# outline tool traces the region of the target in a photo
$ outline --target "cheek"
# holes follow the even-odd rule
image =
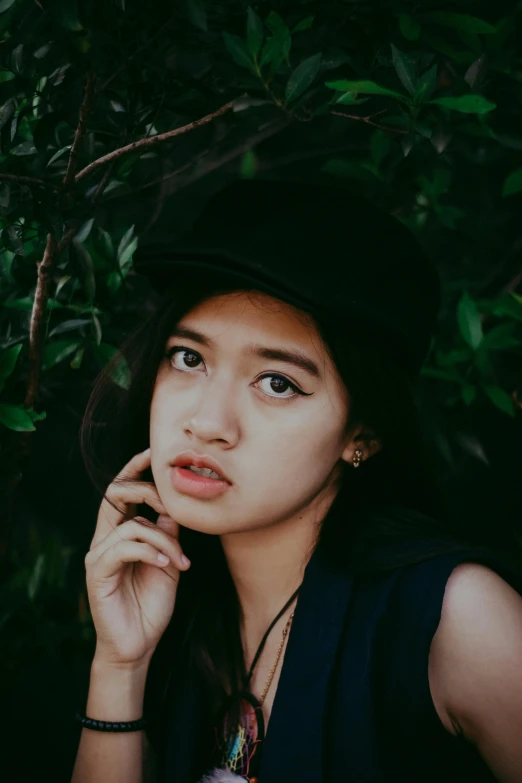
[[[267,437],[262,452],[262,462],[271,474],[285,475],[285,481],[292,477],[306,476],[308,480],[315,475],[319,477],[327,475],[341,456],[345,438],[345,418],[334,412],[329,405],[309,415],[298,425],[289,428],[281,427],[276,434]]]
[[[150,406],[149,417],[150,437],[152,446],[154,441],[158,444],[170,437],[176,420],[178,406],[172,394],[168,394],[164,385],[157,384],[153,392]]]

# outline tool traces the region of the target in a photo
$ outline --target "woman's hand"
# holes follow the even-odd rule
[[[141,473],[150,466],[150,449],[132,458],[109,487],[100,507],[95,533],[85,560],[88,598],[97,636],[95,658],[112,665],[131,666],[148,663],[173,614],[180,572],[190,567],[190,561],[183,555],[179,542],[179,525],[166,512],[154,484],[140,480]],[[160,513],[156,525],[141,517],[134,517],[138,503],[146,503]],[[168,564],[160,562],[158,557],[161,553],[169,558]],[[123,513],[114,508],[108,500],[121,508]]]

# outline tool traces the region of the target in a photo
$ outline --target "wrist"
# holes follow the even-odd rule
[[[148,656],[142,660],[123,662],[113,660],[111,657],[100,650],[96,649],[92,662],[91,669],[95,668],[97,671],[118,672],[133,674],[147,673],[152,656]]]
[[[137,720],[143,717],[143,711],[145,688],[148,669],[148,664],[115,664],[96,657],[92,661],[89,692],[85,712],[86,716],[95,720],[108,721],[130,721]]]

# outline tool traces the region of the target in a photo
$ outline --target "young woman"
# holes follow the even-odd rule
[[[158,234],[141,248],[135,264],[163,297],[121,348],[131,367],[131,384],[125,392],[110,381],[114,362],[96,385],[84,421],[83,444],[93,479],[106,491],[86,563],[87,587],[97,640],[73,783],[156,781],[174,783],[245,780],[262,783],[427,781],[522,782],[522,579],[506,554],[462,539],[440,505],[425,466],[412,389],[434,329],[439,297],[438,279],[415,239],[398,220],[333,186],[286,182],[240,181],[214,195],[184,242]],[[142,514],[146,507],[159,513],[155,525]]]

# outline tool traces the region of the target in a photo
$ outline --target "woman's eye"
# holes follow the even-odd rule
[[[278,397],[284,399],[289,399],[298,395],[302,395],[303,393],[298,387],[283,376],[275,375],[264,375],[258,382],[269,381],[265,386],[265,388],[260,389],[269,396],[274,397]],[[289,390],[293,393],[288,394],[284,393]]]
[[[185,371],[196,368],[201,359],[200,355],[198,353],[180,346],[169,348],[166,355],[174,368],[183,371]]]
[[[266,374],[257,381],[257,385],[264,383],[264,388],[260,386],[262,392],[271,398],[290,399],[300,395],[308,396],[293,383],[283,376],[275,374]],[[196,352],[181,346],[173,346],[166,352],[166,356],[173,368],[182,372],[187,372],[198,368],[200,362],[202,362],[202,357]]]

